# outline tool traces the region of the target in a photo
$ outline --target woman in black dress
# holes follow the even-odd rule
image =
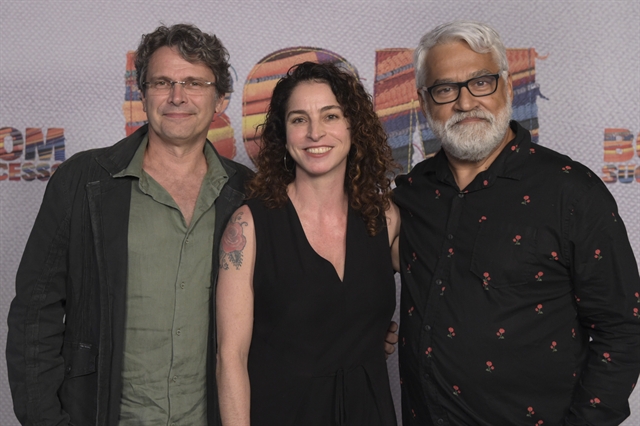
[[[392,425],[396,423],[385,359],[384,340],[395,305],[395,287],[390,250],[399,231],[399,214],[390,199],[390,179],[394,164],[386,135],[373,108],[370,97],[355,76],[332,65],[307,62],[292,68],[276,85],[263,129],[257,176],[249,183],[249,201],[234,213],[223,237],[216,300],[218,349],[217,372],[221,415],[224,425]]]

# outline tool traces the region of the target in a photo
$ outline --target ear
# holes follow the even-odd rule
[[[143,110],[146,114],[147,111],[146,104],[146,99],[144,93],[141,91],[140,90],[141,101],[143,109]]]
[[[427,116],[427,105],[425,100],[420,91],[421,90],[417,90],[418,98],[420,106],[420,108],[422,112],[425,117]]]
[[[509,71],[506,81],[506,89],[510,100],[511,99],[513,102],[513,87],[512,76],[510,72]]]
[[[218,96],[215,102],[215,106],[214,110],[216,114],[220,113],[222,110],[223,102],[224,104],[226,94],[223,94]]]

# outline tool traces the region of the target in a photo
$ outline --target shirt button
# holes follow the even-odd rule
[[[459,198],[463,198],[464,197],[464,193],[459,193],[458,196]]]
[[[425,325],[424,329],[427,331],[430,331],[431,329],[430,325]]]
[[[453,234],[448,234],[447,237],[450,241],[451,240],[454,238]]]
[[[181,331],[179,328],[176,332],[176,333],[179,337],[181,335]]]
[[[177,382],[178,378],[177,376],[173,376],[172,380],[173,382]]]
[[[443,419],[439,419],[438,418],[437,423],[441,425],[442,424],[444,424],[444,420]]]
[[[443,283],[441,279],[437,279],[435,282],[435,284],[439,286],[440,285]]]
[[[180,285],[180,286],[183,290],[185,288],[185,284],[183,281]]]

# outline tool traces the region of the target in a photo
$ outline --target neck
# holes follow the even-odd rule
[[[509,142],[515,138],[515,134],[509,126],[500,144],[493,150],[489,156],[477,162],[462,160],[456,158],[445,151],[449,165],[457,185],[460,190],[464,190],[475,178],[480,173],[488,169]]]
[[[318,179],[299,179],[298,177],[288,186],[287,191],[289,197],[297,208],[312,210],[316,210],[321,212],[338,211],[342,211],[346,212],[348,205],[348,198],[344,188],[344,175],[341,180],[334,179],[329,182]]]
[[[179,176],[190,173],[203,167],[203,165],[206,171],[206,158],[204,154],[204,149],[205,139],[200,142],[187,145],[174,145],[168,144],[154,138],[149,137],[149,141],[144,155],[143,166],[144,170],[161,170],[166,174],[171,174]]]

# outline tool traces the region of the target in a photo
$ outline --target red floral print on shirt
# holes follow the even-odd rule
[[[535,412],[533,408],[533,406],[532,408],[531,406],[527,408],[527,415],[525,416],[530,417],[535,414]]]
[[[571,169],[571,166],[567,165],[567,166],[562,167],[562,171],[565,173],[569,173]]]
[[[537,280],[535,281],[542,281],[542,276],[545,274],[541,271],[537,273],[534,278]]]
[[[449,333],[448,332],[447,337],[452,338],[455,336],[455,332],[453,327],[449,327],[448,329]]]
[[[559,259],[558,256],[557,252],[553,251],[552,250],[551,255],[553,257],[549,258],[549,260],[553,260],[557,261]]]
[[[486,364],[487,366],[486,371],[490,372],[491,373],[494,369],[495,371],[495,367],[491,361],[487,361]]]
[[[461,392],[458,386],[457,385],[453,385],[453,389],[454,389],[453,393],[456,397],[457,396],[462,393]]]
[[[556,341],[552,341],[550,348],[552,351],[553,352],[557,352],[557,343]]]
[[[515,237],[511,240],[513,241],[515,245],[520,245],[520,241],[522,237],[519,235],[515,235]]]
[[[453,248],[449,248],[448,250],[448,254],[447,257],[452,257],[454,254],[454,250]]]
[[[635,292],[634,296],[637,298],[637,303],[640,303],[640,292]]]
[[[611,362],[611,358],[609,353],[605,352],[602,356],[602,362],[606,363],[610,363]]]
[[[489,290],[489,282],[491,279],[490,275],[488,272],[484,272],[483,275],[483,283],[482,283],[484,290]]]
[[[441,195],[440,191],[437,188],[435,191],[436,196],[435,199],[439,199]]]
[[[599,398],[595,397],[596,398],[590,399],[590,404],[592,407],[597,408],[597,405],[601,402]]]
[[[443,296],[446,288],[444,285],[441,289],[440,295]]]
[[[542,304],[538,304],[536,308],[535,307],[535,311],[539,314],[543,314],[543,306]]]
[[[498,337],[498,339],[504,339],[505,337],[504,338],[505,329],[501,328],[500,328],[496,334]]]
[[[600,249],[596,249],[595,251],[594,258],[598,260],[601,260],[602,258],[601,254],[601,250]]]
[[[530,203],[530,197],[528,195],[524,195],[526,196],[523,196],[523,202],[522,200],[521,204],[526,205]]]
[[[519,152],[519,147],[518,145],[515,145],[511,146],[511,151],[516,152],[516,153]]]
[[[425,352],[426,356],[429,358],[431,358],[432,348],[430,347],[429,346]]]
[[[413,311],[415,310],[414,306],[411,306],[409,310],[408,311],[408,315],[411,316],[412,316]]]

